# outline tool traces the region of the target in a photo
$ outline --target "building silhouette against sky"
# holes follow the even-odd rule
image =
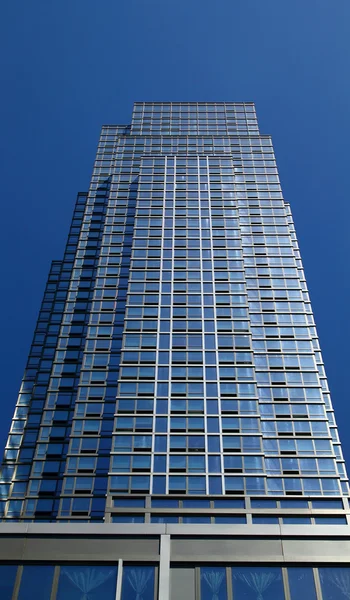
[[[1,474],[3,558],[22,565],[0,566],[8,583],[8,598],[26,600],[25,591],[46,576],[48,592],[36,591],[36,598],[95,598],[103,593],[105,598],[178,600],[295,599],[303,592],[310,600],[338,600],[350,592],[350,570],[325,564],[343,561],[350,548],[348,482],[290,207],[283,199],[270,136],[260,135],[253,103],[135,103],[131,125],[103,126],[89,191],[78,195],[63,261],[53,261],[6,447]],[[25,561],[50,562],[39,567]]]

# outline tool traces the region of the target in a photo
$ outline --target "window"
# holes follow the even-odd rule
[[[176,499],[164,498],[152,498],[151,502],[152,508],[178,508],[180,502]]]
[[[281,508],[308,508],[308,502],[307,500],[299,499],[282,499],[281,498],[280,503]]]
[[[338,499],[314,499],[316,500],[312,500],[312,506],[313,508],[324,509],[342,509],[343,507],[343,503],[341,499],[337,500]]]
[[[283,518],[283,524],[295,525],[298,524],[311,524],[311,519],[310,517],[292,516],[286,516],[284,517]]]
[[[125,565],[123,569],[122,589],[121,600],[138,600],[142,598],[142,600],[154,600],[155,586],[155,567],[148,565]]]
[[[350,569],[346,567],[326,567],[324,568],[319,568],[319,572],[321,584],[322,594],[324,599],[339,600],[349,597],[350,593]]]
[[[327,516],[315,516],[315,524],[326,525],[347,525],[347,521],[345,516],[336,516],[331,515]]]
[[[245,501],[242,497],[242,499],[229,499],[224,498],[220,499],[215,499],[214,502],[214,507],[217,508],[245,508]]]
[[[55,566],[48,565],[50,566],[43,565],[25,565],[23,569],[18,597],[18,600],[31,600],[34,598],[37,600],[47,600],[50,596]]]
[[[251,507],[254,508],[276,508],[278,503],[274,500],[259,498],[252,498],[251,501]]]
[[[151,518],[151,523],[179,523],[179,517],[175,515],[167,515],[164,514],[160,515],[152,515]]]
[[[284,600],[284,594],[281,567],[258,567],[252,566],[250,567],[233,567],[231,571],[232,575],[232,579],[233,597],[242,598],[246,600],[255,600],[262,597],[266,600]]]
[[[189,516],[183,516],[182,519],[183,524],[184,523],[199,524],[210,524],[211,522],[211,518],[210,516],[202,515],[200,516],[193,515]]]
[[[215,597],[215,600],[227,600],[227,586],[226,571],[225,567],[209,566],[211,567],[201,567],[200,572],[200,583],[201,589],[200,600],[211,600]]]
[[[115,523],[144,523],[145,519],[144,515],[140,514],[120,514],[118,515],[113,515],[112,518],[112,522]]]
[[[254,515],[253,514],[252,519],[253,524],[279,524],[279,520],[277,516],[263,515]]]
[[[91,600],[100,600],[101,596],[105,600],[115,600],[116,589],[117,567],[115,566],[96,565],[92,566],[69,565],[69,566],[61,566],[58,587],[57,600],[84,600],[88,597]]]
[[[204,499],[185,499],[181,502],[183,502],[183,507],[186,508],[210,508],[210,500]]]
[[[17,572],[17,565],[0,565],[0,592],[1,600],[12,600],[12,594],[15,580]]]
[[[218,524],[246,524],[246,517],[243,515],[222,515],[220,516],[215,516],[215,523]]]
[[[145,499],[143,498],[114,498],[113,501],[113,506],[116,507],[128,507],[126,508],[133,507],[144,508],[145,506]]]
[[[292,600],[298,600],[301,598],[306,598],[309,600],[316,600],[316,594],[314,578],[313,572],[312,568],[294,567],[288,567],[288,577],[291,599]]]

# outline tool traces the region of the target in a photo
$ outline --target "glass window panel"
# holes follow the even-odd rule
[[[211,522],[211,517],[209,516],[199,516],[193,515],[191,516],[183,516],[183,523],[202,524],[210,524]]]
[[[202,499],[184,499],[183,502],[183,507],[186,508],[210,508],[210,500]]]
[[[225,567],[208,566],[200,568],[200,600],[217,600],[227,600],[227,590],[226,571]]]
[[[164,498],[166,499],[160,498],[159,499],[155,498],[157,499],[152,499],[151,503],[152,507],[171,508],[178,508],[179,502],[177,499],[172,499]]]
[[[323,515],[325,516],[315,516],[315,524],[326,525],[347,525],[347,521],[345,516],[327,516]]]
[[[235,499],[229,499],[224,498],[220,499],[215,499],[214,502],[214,507],[217,508],[245,508],[245,501],[243,498]]]
[[[246,524],[246,517],[243,515],[224,515],[220,516],[216,516],[215,519],[215,523],[218,524]]]
[[[288,517],[283,517],[283,523],[286,524],[294,525],[297,524],[311,524],[311,518],[309,517],[305,517],[292,516]]]
[[[312,568],[294,567],[288,567],[288,577],[291,599],[292,600],[299,600],[299,598],[308,598],[308,600],[317,600],[313,572]]]
[[[154,600],[155,572],[155,567],[148,565],[125,565],[123,569],[122,589],[121,600],[146,600]]]
[[[278,526],[279,521],[278,517],[274,516],[266,515],[254,515],[253,514],[252,519],[253,524],[277,524]]]
[[[329,509],[342,509],[343,505],[342,500],[322,499],[315,499],[317,500],[312,500],[312,508]]]
[[[121,515],[116,515],[112,516],[112,522],[119,523],[144,523],[145,519],[144,515],[119,514]]]
[[[54,566],[50,565],[25,565],[23,570],[18,598],[18,600],[31,600],[35,597],[35,600],[46,600],[50,598],[54,572]]]
[[[254,508],[276,508],[277,504],[276,500],[265,499],[257,498],[252,498],[251,501],[251,507]]]
[[[73,566],[61,566],[57,596],[57,600],[85,600],[87,597],[90,600],[100,600],[101,596],[105,600],[115,600],[116,588],[117,570],[117,566],[81,566],[77,565]]]
[[[281,508],[308,508],[308,502],[307,500],[299,499],[282,499],[281,498],[280,503]]]
[[[232,585],[234,594],[234,598],[248,600],[255,600],[263,598],[263,600],[285,600],[282,578],[281,568],[277,567],[232,567]]]
[[[321,583],[322,593],[324,600],[343,600],[350,597],[350,568],[346,567],[327,567],[323,568],[319,568],[319,571]]]
[[[206,482],[205,477],[189,477],[188,480],[188,488],[189,494],[205,494],[206,490]]]
[[[145,507],[145,499],[143,498],[115,498],[113,502],[113,506],[118,507]]]
[[[15,580],[17,572],[17,565],[0,565],[0,594],[1,600],[12,600],[12,594]]]
[[[152,516],[151,517],[151,523],[178,523],[179,521],[179,517],[175,515],[154,515]]]

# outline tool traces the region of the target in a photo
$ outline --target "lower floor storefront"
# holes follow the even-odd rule
[[[170,525],[125,525],[19,524],[0,524],[0,600],[277,600],[344,600],[350,598],[350,534],[347,527],[339,526],[332,529],[312,526],[307,528],[279,527],[234,526],[230,527]]]

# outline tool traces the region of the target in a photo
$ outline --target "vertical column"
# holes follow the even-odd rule
[[[170,535],[165,534],[160,536],[160,554],[159,577],[159,590],[158,594],[159,600],[170,600],[170,560],[171,540]]]

